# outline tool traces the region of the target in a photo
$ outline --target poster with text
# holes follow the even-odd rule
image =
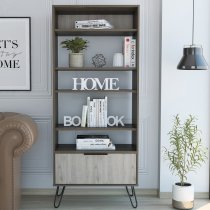
[[[0,90],[31,90],[31,66],[30,62],[31,58],[30,39],[30,17],[14,17],[16,18],[10,17],[11,18],[5,17],[1,17],[0,20]]]

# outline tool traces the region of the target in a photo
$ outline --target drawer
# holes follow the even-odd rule
[[[114,153],[108,154],[84,154],[81,153],[77,154],[55,154],[55,184],[129,184],[136,184],[136,154],[112,154]]]

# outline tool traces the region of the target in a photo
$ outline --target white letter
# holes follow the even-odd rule
[[[115,117],[114,116],[110,116],[107,118],[107,122],[108,126],[114,126],[116,123]],[[110,122],[111,119],[113,119],[113,123]]]
[[[108,90],[108,80],[107,82],[108,78],[105,78],[103,83],[101,85],[101,83],[98,78],[94,78],[97,84],[102,91],[103,88],[105,83],[105,87],[104,90]]]
[[[79,78],[72,78],[74,81],[74,86],[73,90],[77,90],[77,85],[81,85],[81,83],[77,83],[77,79]]]
[[[95,82],[94,78],[87,78],[86,81],[86,90],[93,90],[97,90],[96,87],[96,80]],[[91,86],[89,89],[87,87],[87,81],[90,80],[91,80],[92,84],[92,88]]]
[[[124,122],[123,124],[122,120],[124,117],[125,116],[121,116],[118,120],[118,116],[116,116],[116,125],[117,127],[119,122],[121,125],[122,126],[124,126]]]
[[[116,81],[119,81],[119,78],[109,78],[110,82],[110,90],[119,90],[119,87],[115,89],[113,88],[116,87],[117,83],[116,85]],[[113,80],[116,80],[114,83]]]
[[[81,118],[79,116],[75,116],[72,118],[72,122],[73,126],[80,126],[81,122]],[[75,121],[76,119],[76,123]]]
[[[69,116],[64,116],[64,126],[71,126],[72,124],[71,117]]]

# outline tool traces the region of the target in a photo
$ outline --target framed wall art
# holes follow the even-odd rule
[[[27,91],[31,90],[31,38],[30,40],[31,34],[31,21],[30,17],[0,17],[0,30],[1,28],[0,37],[0,90],[22,90]]]

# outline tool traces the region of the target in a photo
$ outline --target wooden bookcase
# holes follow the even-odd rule
[[[53,124],[54,154],[54,184],[57,188],[55,199],[55,207],[59,207],[62,196],[59,199],[59,186],[64,186],[61,195],[63,195],[64,187],[70,185],[112,185],[132,186],[134,191],[134,186],[138,184],[138,161],[139,135],[138,136],[139,109],[139,43],[138,39],[139,35],[139,6],[78,6],[67,5],[57,6],[53,6],[53,19],[52,23],[53,37]],[[119,67],[112,67],[111,62],[101,68],[96,68],[87,61],[85,67],[81,68],[69,68],[67,62],[64,65],[60,59],[64,57],[58,54],[61,52],[60,41],[67,38],[77,36],[95,39],[96,40],[101,37],[107,44],[107,51],[109,50],[110,42],[110,38],[118,39],[122,48],[124,36],[133,36],[136,40],[136,67],[131,68]],[[100,97],[108,96],[108,103],[110,103],[110,110],[115,106],[116,98],[120,95],[120,100],[127,100],[123,109],[128,113],[128,119],[124,126],[117,126],[101,128],[79,127],[64,127],[62,120],[66,109],[71,116],[71,111],[76,105],[71,105],[76,97],[82,100],[78,105],[81,109],[87,96],[93,97],[96,95]],[[63,78],[71,80],[72,75],[79,74],[87,76],[93,74],[110,76],[115,75],[122,77],[122,87],[118,90],[101,90],[95,91],[85,90],[87,91],[74,90],[68,85],[63,85]],[[79,134],[91,133],[113,134],[118,139],[115,143],[115,137],[111,139],[116,146],[116,150],[112,151],[84,151],[76,150],[75,137],[79,132]],[[74,20],[87,20],[89,19],[105,19],[111,23],[114,27],[113,29],[74,29]],[[61,139],[65,135],[69,136],[69,143]],[[93,52],[94,50],[94,44],[89,43]],[[69,100],[70,102],[65,105],[65,100]],[[109,97],[113,97],[113,101],[109,101]],[[77,109],[76,115],[81,115]],[[89,53],[87,48],[85,54]],[[120,107],[113,110],[120,110]],[[74,109],[72,116],[76,112]],[[60,201],[56,205],[57,199]],[[126,140],[121,136],[125,136]]]

